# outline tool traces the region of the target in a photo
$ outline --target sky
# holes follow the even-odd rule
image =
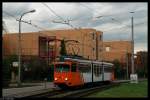
[[[148,20],[148,4],[143,2],[129,2],[131,3],[126,2],[122,3],[120,2],[116,3],[110,2],[104,3],[106,2],[96,2],[92,3],[92,2],[87,3],[83,2],[78,2],[71,3],[63,2],[59,3],[51,2],[40,2],[36,3],[32,2],[26,3],[20,2],[22,3],[14,3],[8,2],[10,3],[3,3],[2,7],[3,15],[3,20],[5,24],[4,28],[10,33],[14,33],[18,32],[19,28],[19,22],[15,19],[19,20],[20,16],[24,13],[30,11],[34,9],[37,10],[33,13],[31,13],[25,14],[22,18],[22,20],[30,23],[32,24],[22,23],[21,24],[21,32],[36,32],[46,30],[60,29],[81,28],[92,28],[103,32],[104,38],[105,41],[120,40],[131,40],[131,18],[133,15],[134,21],[133,19],[134,27],[134,52],[141,51],[147,51],[148,47],[148,26],[147,28]],[[69,22],[69,25],[65,24],[64,25],[64,21]],[[130,13],[130,12],[134,12],[135,13]]]

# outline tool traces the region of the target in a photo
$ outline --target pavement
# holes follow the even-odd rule
[[[46,82],[46,86],[45,83],[24,83],[21,85],[28,85],[26,84],[30,85],[28,84],[32,85],[30,84],[35,85],[37,86],[24,87],[18,88],[14,88],[2,89],[2,93],[3,97],[18,97],[19,98],[28,96],[32,95],[41,94],[39,93],[49,92],[53,90],[55,88],[56,88],[52,82]]]

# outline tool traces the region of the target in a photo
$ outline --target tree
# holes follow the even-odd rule
[[[45,77],[49,76],[48,75],[48,68],[46,60],[38,57],[32,56],[31,57],[29,60],[25,61],[24,61],[22,69],[23,70],[22,74],[23,76],[22,77],[22,81],[43,81]]]
[[[3,59],[2,72],[2,81],[3,87],[7,87],[9,83],[11,78],[11,73],[10,75],[11,71],[11,67],[8,59],[6,58]]]
[[[2,75],[3,83],[3,87],[7,87],[11,79],[11,71],[12,71],[16,72],[14,73],[17,74],[18,68],[14,67],[12,67],[12,62],[16,62],[17,60],[17,55],[9,55],[11,56],[3,57],[2,64],[3,64],[2,67]]]
[[[114,67],[115,72],[116,73],[114,73],[116,78],[121,79],[119,78],[123,78],[123,73],[124,73],[122,68],[121,67],[121,63],[117,60],[115,59],[113,62],[115,69]]]
[[[144,72],[144,68],[139,68],[136,70],[136,74],[137,73],[139,78],[143,78],[145,73]]]
[[[48,78],[47,76],[48,81],[53,81],[54,75],[54,64],[52,64],[49,66],[48,73]]]
[[[137,52],[137,57],[135,61],[137,67],[136,71],[139,77],[143,78],[144,76],[144,78],[147,77],[147,52],[141,51],[139,52]]]
[[[38,58],[39,57],[32,57],[29,61],[28,68],[29,66],[30,71],[28,73],[30,74],[23,78],[30,80],[42,80],[46,77],[48,76],[48,68],[46,60]]]
[[[63,56],[67,54],[65,43],[64,38],[61,42],[61,46],[60,55]]]

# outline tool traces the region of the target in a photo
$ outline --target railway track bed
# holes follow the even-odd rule
[[[41,94],[35,95],[30,96],[31,99],[32,98],[42,98],[40,97],[49,98],[77,98],[84,97],[97,91],[100,91],[111,88],[112,87],[117,86],[121,83],[112,83],[110,84],[109,84],[98,86],[93,87],[89,88],[84,88],[76,90],[77,89],[73,90],[72,89],[70,90],[53,90],[53,91]],[[30,98],[29,97],[25,97],[28,98]]]
[[[127,83],[131,81],[129,80],[125,80],[123,81],[115,81],[109,84],[104,84],[104,83],[99,86],[89,87],[88,88],[86,87],[78,89],[71,89],[63,90],[56,88],[53,89],[53,90],[46,92],[38,94],[27,96],[22,98],[42,98],[40,97],[44,98],[42,97],[47,98],[83,98],[89,95],[90,94],[94,93],[98,91],[102,91],[106,89],[108,89],[115,86],[118,86],[122,83]],[[138,81],[142,81],[144,80],[140,80]]]

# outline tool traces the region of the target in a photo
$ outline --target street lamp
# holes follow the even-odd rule
[[[19,20],[19,28],[18,41],[18,65],[19,69],[18,78],[18,85],[21,85],[21,80],[20,75],[21,77],[20,73],[21,75],[21,21],[22,17],[26,14],[35,12],[35,10],[31,10],[31,11],[26,12],[22,14]]]
[[[130,77],[131,83],[138,83],[138,76],[139,75],[135,74],[134,67],[134,32],[133,28],[134,28],[133,20],[133,16],[132,14],[131,21],[132,27],[131,25],[132,36],[131,34],[132,38],[131,42],[132,48],[132,59],[131,57],[132,70],[131,69],[132,73],[131,71]],[[133,13],[135,12],[131,12],[129,13]]]
[[[132,33],[131,37],[132,41],[131,39],[132,51],[132,59],[131,57],[132,61],[131,59],[132,67],[132,74],[134,74],[134,37],[133,33],[134,35],[133,31],[134,33],[133,28],[133,15],[131,18],[131,25],[132,23],[131,29]],[[129,13],[133,13],[135,12],[131,12]]]

